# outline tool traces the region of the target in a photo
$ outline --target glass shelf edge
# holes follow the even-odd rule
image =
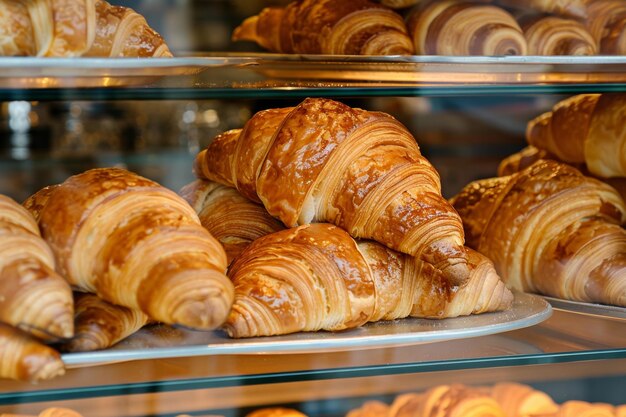
[[[126,89],[104,88],[82,89],[28,89],[24,90],[0,89],[0,101],[54,101],[77,100],[102,101],[125,100],[167,100],[238,99],[328,97],[367,97],[390,96],[417,97],[472,96],[499,95],[564,94],[616,92],[626,92],[626,83],[611,84],[523,85],[483,85],[383,87],[306,87],[246,88],[175,88],[171,89],[157,88]]]
[[[246,375],[241,375],[175,380],[136,383],[22,392],[10,392],[0,393],[0,405],[82,399],[87,398],[142,394],[158,392],[168,392],[250,385],[256,385],[307,381],[381,376],[429,372],[514,366],[537,365],[597,360],[626,359],[626,348],[624,349],[597,350],[577,352],[548,353],[524,355],[437,361],[327,369]]]

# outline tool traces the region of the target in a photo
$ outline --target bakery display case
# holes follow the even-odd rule
[[[108,349],[85,348],[0,316],[0,320],[32,333],[58,351],[66,374],[34,383],[0,379],[0,415],[64,415],[60,407],[88,416],[242,416],[280,406],[311,416],[449,415],[457,405],[457,416],[623,416],[626,400],[626,309],[624,305],[624,247],[620,179],[605,184],[555,162],[533,162],[560,156],[587,175],[598,177],[594,163],[567,156],[582,132],[607,127],[619,137],[626,113],[616,109],[615,123],[596,122],[579,108],[589,105],[623,109],[621,98],[626,91],[626,55],[554,56],[508,56],[447,56],[425,44],[419,54],[396,52],[398,41],[382,35],[386,56],[266,52],[261,47],[229,40],[236,26],[265,7],[289,2],[197,1],[119,1],[114,3],[134,8],[163,36],[144,43],[138,57],[0,57],[0,193],[25,204],[48,241],[52,230],[70,230],[85,252],[59,260],[65,242],[52,240],[57,272],[83,291],[96,292],[106,288],[94,277],[82,278],[76,271],[95,266],[107,280],[120,274],[129,290],[104,290],[110,300],[125,300],[136,290],[141,306],[117,307],[91,296],[74,295],[76,314],[92,308],[107,310],[106,320],[88,322],[106,329]],[[445,237],[428,247],[437,254],[407,251],[403,235],[414,235],[407,225],[399,242],[383,240],[398,227],[390,220],[384,233],[350,225],[348,218],[361,216],[364,225],[375,215],[332,203],[345,217],[298,212],[291,223],[285,204],[270,198],[299,191],[319,157],[303,157],[298,181],[256,183],[253,197],[235,171],[255,170],[255,181],[272,169],[245,154],[265,140],[234,130],[256,123],[271,127],[271,143],[297,129],[328,132],[324,119],[310,114],[336,114],[339,107],[356,127],[342,131],[348,139],[376,119],[385,145],[372,145],[372,160],[385,157],[402,141],[402,158],[435,167],[420,192],[438,197],[437,217],[452,213],[465,222],[465,241],[481,258],[465,258],[476,286],[453,284],[464,269],[438,257]],[[224,307],[225,326],[215,330],[216,310],[180,316],[167,299],[188,281],[167,288],[168,275],[157,268],[164,244],[138,254],[128,241],[139,239],[129,227],[146,213],[128,211],[117,224],[112,218],[130,207],[151,207],[167,225],[176,224],[186,248],[220,246],[219,254],[202,262],[210,298],[227,300],[229,292],[223,271],[229,263],[229,279],[256,282],[265,279],[257,258],[269,263],[277,250],[299,244],[271,268],[302,271],[342,269],[344,255],[352,250],[369,271],[380,268],[391,277],[385,291],[410,306],[406,312],[381,297],[334,313],[334,322],[279,325],[250,316],[270,317],[278,301],[263,307],[241,302],[234,313]],[[606,304],[566,298],[539,283],[533,292],[507,291],[498,276],[503,271],[536,270],[546,263],[555,277],[566,271],[604,270],[616,283]],[[491,188],[472,181],[511,174],[506,191],[528,188],[544,199],[476,196],[477,189]],[[107,177],[98,186],[103,196],[122,176],[135,200],[109,205],[117,196],[93,203],[89,175]],[[541,114],[566,108],[577,118],[554,128],[548,139],[528,139],[533,126],[545,127]],[[90,260],[90,251],[105,252],[132,265],[131,274],[100,263]],[[149,270],[168,291],[155,302],[141,277]],[[344,228],[309,226],[290,233],[283,225],[298,226],[306,216]],[[311,256],[303,242],[316,240],[314,231],[333,247]],[[17,378],[38,362],[37,347],[28,348]],[[413,283],[410,273],[452,283],[442,288]],[[587,211],[576,224],[551,232],[578,207]],[[241,223],[249,229],[241,233],[258,253],[248,256],[235,236]],[[126,228],[129,238],[107,241],[93,235]],[[612,237],[609,243],[580,239],[587,229]],[[583,292],[600,293],[602,277],[583,282]],[[581,253],[600,259],[597,270],[579,261]],[[265,206],[279,222],[227,186],[233,185],[248,198]],[[225,202],[206,208],[211,192],[226,198]],[[199,243],[200,225],[194,210],[212,238]],[[218,178],[222,184],[205,189],[193,184]],[[330,180],[300,194],[316,193],[335,184]],[[346,168],[346,158],[331,160],[334,172]],[[6,349],[14,341],[1,333],[10,326],[0,325],[0,337]],[[89,208],[65,213],[60,207],[69,203]],[[229,134],[248,144],[232,151]],[[278,153],[271,145],[260,153],[269,160]],[[109,168],[109,173],[76,175],[94,168]],[[352,143],[356,149],[368,141],[361,132]],[[558,145],[557,127],[570,142]],[[346,283],[360,273],[351,265]],[[426,415],[425,405],[430,397],[435,410]],[[496,199],[503,209],[481,206]],[[534,233],[551,236],[545,240],[527,238]],[[508,245],[489,245],[497,235]],[[483,210],[490,210],[487,223],[479,221]],[[538,147],[509,159],[530,144]],[[266,415],[292,415],[276,408]],[[524,258],[535,251],[543,253],[536,260]],[[524,266],[518,269],[511,260],[519,256]],[[184,264],[190,260],[172,255],[175,263]],[[383,201],[367,201],[374,211]],[[10,356],[0,347],[0,363]],[[543,175],[549,178],[544,186],[535,181]],[[370,171],[368,181],[375,182],[378,172]],[[272,110],[281,117],[263,119]],[[449,235],[452,226],[437,223]],[[525,42],[522,24],[517,38]],[[517,2],[501,1],[514,10]],[[111,316],[125,324],[107,323]]]

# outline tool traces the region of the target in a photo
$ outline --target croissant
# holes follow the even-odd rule
[[[626,231],[619,226],[626,222],[626,204],[613,188],[603,182],[584,176],[575,168],[549,160],[542,160],[516,174],[509,176],[473,182],[462,190],[452,201],[464,221],[468,245],[493,260],[497,271],[510,287],[520,290],[540,293],[556,297],[587,302],[598,302],[626,307]]]
[[[503,160],[498,167],[498,175],[503,176],[510,175],[520,171],[530,166],[541,159],[547,159],[558,160],[560,159],[546,151],[542,150],[530,145],[519,152],[511,155]],[[612,186],[622,197],[626,202],[626,177],[618,178],[597,178]],[[570,164],[586,175],[593,176],[587,170],[584,164]]]
[[[34,382],[41,380],[46,380],[64,374],[64,366],[59,354],[54,349],[42,344],[35,339],[22,332],[7,325],[0,323],[0,378],[7,378],[25,381]]]
[[[247,198],[262,203],[269,212],[289,227],[316,222],[329,222],[344,228],[354,237],[376,240],[393,249],[418,257],[442,270],[445,276],[457,285],[469,277],[461,219],[441,194],[438,173],[421,154],[413,136],[397,121],[387,114],[351,108],[341,103],[326,99],[307,99],[294,108],[272,109],[257,113],[240,129],[229,131],[217,137],[196,159],[194,170],[198,178],[208,179],[236,188]]]
[[[302,331],[330,330],[334,331],[357,327],[369,321],[390,320],[409,316],[436,318],[452,317],[506,309],[512,302],[513,296],[504,286],[486,258],[472,251],[470,256],[472,276],[463,287],[453,286],[432,266],[417,259],[393,251],[375,242],[356,242],[342,229],[328,224],[318,223],[274,233],[256,240],[231,264],[228,274],[235,286],[235,303],[224,328],[230,336],[236,338],[285,334]]]
[[[143,312],[153,320],[200,329],[211,329],[220,325],[226,318],[234,297],[232,285],[223,272],[226,267],[226,256],[220,245],[201,225],[196,213],[182,198],[154,182],[122,169],[109,168],[91,170],[72,177],[53,189],[45,189],[31,198],[26,204],[29,208],[41,210],[38,216],[43,236],[49,243],[56,257],[58,268],[73,286],[82,291],[95,293],[106,301]]]
[[[307,417],[306,415],[296,410],[287,408],[277,407],[272,408],[267,408],[256,410],[246,415],[246,417]]]
[[[550,416],[553,417],[615,417],[614,409],[611,405],[598,403],[596,404],[592,404],[582,401],[567,401],[560,406],[559,411]]]
[[[0,56],[38,56],[61,57],[83,56],[146,57],[161,57],[172,56],[160,35],[150,28],[143,17],[129,8],[113,6],[102,0],[0,0]]]
[[[386,404],[378,401],[366,401],[361,407],[357,409],[351,410],[347,413],[346,417],[387,417],[390,411],[390,407]]]
[[[389,417],[467,417],[506,417],[505,413],[494,399],[479,390],[461,385],[441,385],[430,389],[421,395],[405,396],[399,397],[402,404],[399,408],[394,402],[391,407]]]
[[[197,213],[203,226],[224,246],[229,263],[235,258],[253,241],[261,237],[286,228],[279,221],[270,216],[262,206],[251,202],[234,189],[215,182],[201,180],[197,180],[185,186],[179,194],[192,206]]]
[[[527,128],[527,141],[536,147],[547,151],[563,162],[585,164],[587,168],[593,175],[605,178],[618,177],[626,177],[626,132],[622,130],[623,121],[626,116],[626,94],[585,94],[572,97],[557,104],[551,112],[545,113],[530,122]]]
[[[596,41],[583,24],[575,20],[551,16],[537,16],[530,18],[521,20],[520,23],[528,44],[528,54],[533,55],[593,55],[597,54],[597,48]]]
[[[409,55],[413,53],[413,46],[407,34],[406,27],[401,16],[384,6],[365,0],[302,0],[293,2],[284,8],[272,7],[264,9],[259,15],[248,18],[234,31],[232,37],[234,41],[246,40],[255,42],[262,47],[273,52],[311,54],[374,55]]]
[[[80,352],[104,349],[114,345],[137,331],[149,322],[149,318],[140,311],[110,304],[102,300],[95,295],[86,293],[75,293],[75,336],[67,343],[62,346],[62,350],[69,352]]]
[[[586,18],[588,15],[588,4],[594,0],[497,0],[497,2],[504,6],[524,10],[528,10],[528,9],[540,12],[577,18]]]
[[[36,222],[26,210],[10,198],[0,195],[0,320],[45,340],[67,339],[73,335],[73,304],[70,286],[54,270],[55,264],[52,252],[41,236]]]
[[[417,4],[421,2],[423,0],[379,0],[380,3],[388,7],[395,9],[400,9],[405,8],[416,5]]]
[[[626,4],[620,0],[595,0],[590,3],[587,10],[588,16],[586,23],[590,32],[598,43],[599,47],[601,53],[607,55],[626,55]]]
[[[498,383],[490,389],[490,394],[502,408],[505,412],[507,417],[526,417],[551,414],[557,412],[559,409],[558,405],[544,392],[538,391],[529,386],[515,383]]]
[[[408,31],[416,50],[417,54],[428,55],[526,55],[528,49],[526,40],[519,25],[511,15],[503,9],[496,6],[461,0],[431,0],[418,5],[410,14],[407,20]]]

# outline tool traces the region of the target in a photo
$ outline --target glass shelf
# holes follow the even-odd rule
[[[626,320],[610,320],[589,315],[555,311],[554,315],[542,324],[528,328],[494,335],[430,344],[337,352],[320,352],[312,354],[251,355],[225,355],[218,358],[200,357],[184,357],[159,360],[126,362],[99,366],[70,369],[65,376],[35,385],[4,381],[0,382],[0,405],[159,392],[166,392],[339,379],[388,376],[435,372],[484,369],[606,360],[618,360],[621,365],[613,369],[620,375],[626,374]]]
[[[292,98],[313,96],[353,97],[370,96],[442,96],[512,94],[572,94],[582,92],[626,91],[626,57],[450,57],[434,56],[376,57],[259,54],[222,54],[218,56],[186,57],[167,59],[112,59],[0,58],[0,100],[109,100],[154,99],[162,100],[230,98]]]

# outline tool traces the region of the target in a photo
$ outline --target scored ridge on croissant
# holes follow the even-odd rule
[[[461,218],[441,195],[439,176],[435,169],[421,154],[415,139],[402,124],[388,114],[357,109],[329,99],[307,99],[296,107],[261,111],[253,116],[244,127],[221,134],[197,156],[194,170],[198,178],[208,179],[236,188],[251,201],[262,202],[268,212],[289,227],[317,222],[329,222],[344,228],[354,237],[377,240],[391,248],[420,258],[440,269],[455,285],[463,282],[469,277]]]
[[[542,160],[516,174],[473,182],[463,189],[452,201],[464,220],[468,245],[484,254],[494,261],[496,269],[510,287],[567,299],[626,306],[626,231],[620,226],[626,222],[626,205],[621,197],[612,187],[598,180],[584,176],[574,168],[554,161]]]
[[[452,317],[505,309],[510,306],[513,296],[499,279],[491,263],[481,255],[472,251],[472,276],[463,287],[453,286],[432,266],[415,258],[395,252],[375,242],[356,242],[343,230],[333,225],[318,223],[273,233],[254,241],[231,265],[228,273],[235,286],[235,303],[224,328],[231,337],[267,336],[304,331],[330,330],[335,331],[359,326],[369,321],[390,320],[409,316],[436,318]]]
[[[45,340],[50,341],[70,338],[73,334],[73,304],[70,286],[55,271],[55,261],[51,250],[41,236],[37,224],[28,211],[10,198],[0,195],[0,321],[4,322]]]
[[[405,55],[413,53],[413,46],[408,36],[402,17],[390,9],[367,0],[304,0],[292,2],[284,8],[275,7],[265,8],[259,15],[248,18],[233,33],[233,41],[246,40],[253,41],[272,52],[311,54],[390,55]]]
[[[160,35],[151,29],[143,17],[129,8],[111,5],[103,0],[32,0],[28,1],[2,0],[0,10],[0,56],[37,56],[60,57],[86,56],[121,57],[170,57],[171,53]]]
[[[213,329],[225,320],[233,300],[233,286],[224,274],[226,267],[226,256],[220,244],[201,225],[196,213],[181,197],[154,182],[122,169],[105,168],[91,170],[69,178],[63,184],[34,195],[28,203],[28,208],[41,210],[38,216],[43,236],[50,245],[57,260],[57,266],[71,284],[82,291],[95,293],[106,301],[142,311],[155,321],[201,329]]]

